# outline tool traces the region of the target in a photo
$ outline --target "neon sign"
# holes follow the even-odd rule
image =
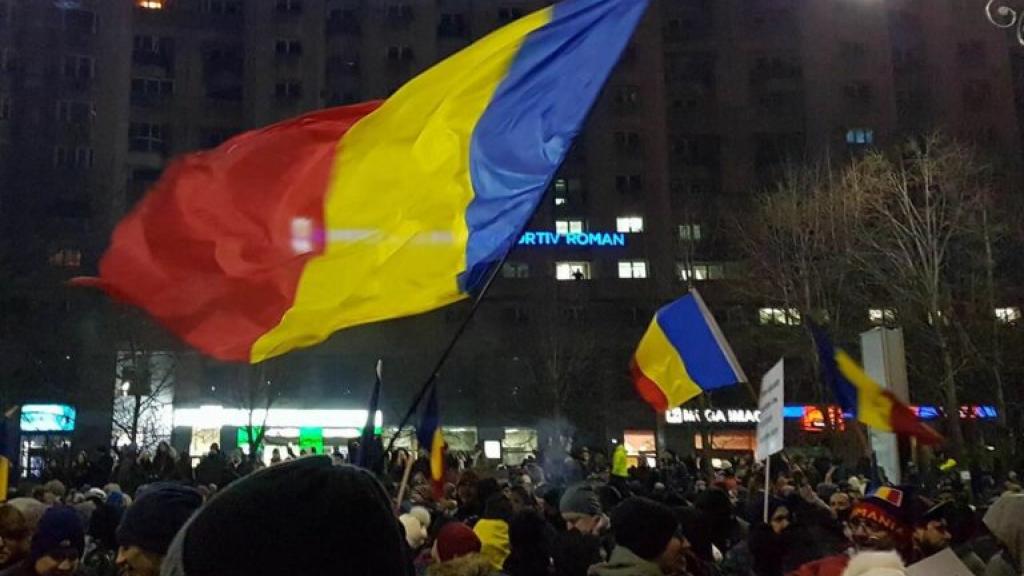
[[[740,409],[708,409],[700,410],[676,408],[666,412],[666,422],[670,424],[697,423],[705,422],[712,423],[742,423],[746,424],[759,422],[760,416],[760,410]]]
[[[560,234],[554,232],[540,231],[526,231],[522,235],[516,245],[523,246],[590,246],[613,247],[626,245],[626,233],[591,232]]]

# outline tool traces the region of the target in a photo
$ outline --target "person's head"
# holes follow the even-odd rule
[[[212,443],[210,447],[209,453],[212,454],[217,454],[220,452],[220,448],[218,443]]]
[[[837,491],[830,496],[829,501],[829,505],[835,518],[840,521],[844,521],[848,520],[852,506],[852,503],[849,495],[845,492]]]
[[[873,494],[857,502],[851,509],[849,524],[854,542],[858,549],[885,551],[892,550],[903,551],[910,541],[910,525],[907,508],[909,504],[903,491],[897,488],[881,487]]]
[[[1024,511],[1024,495],[1018,494],[1002,495],[989,509],[983,518],[983,522],[992,534],[1019,565],[1024,562]]]
[[[29,555],[30,545],[32,531],[23,514],[16,508],[9,504],[2,504],[0,508],[0,567],[5,567],[20,561]]]
[[[52,480],[43,485],[43,500],[45,504],[50,505],[57,503],[63,500],[67,492],[66,488],[62,482],[58,480]]]
[[[482,545],[479,538],[471,528],[460,522],[450,522],[441,527],[436,537],[431,553],[436,562],[447,562],[451,560],[481,551]]]
[[[178,576],[275,576],[282,574],[320,574],[344,567],[343,571],[354,576],[406,576],[409,570],[401,528],[392,511],[392,504],[383,488],[369,471],[349,465],[334,466],[326,455],[293,460],[260,470],[233,483],[221,491],[196,513],[177,534],[164,560],[163,574]]]
[[[944,502],[934,505],[922,499],[919,506],[923,511],[915,520],[912,537],[914,545],[924,556],[929,556],[942,550],[950,545],[952,537],[946,513],[952,506],[951,503]]]
[[[526,509],[536,509],[536,504],[535,500],[528,490],[522,484],[511,487],[509,497],[516,512]]]
[[[402,526],[406,541],[411,550],[416,551],[424,545],[428,536],[427,529],[416,516],[407,513],[399,516],[399,521]]]
[[[611,522],[617,545],[622,546],[641,558],[657,564],[663,574],[674,574],[685,567],[685,555],[687,544],[679,529],[679,524],[670,508],[648,499],[637,497],[630,497],[612,511]]]
[[[772,530],[776,534],[780,534],[788,528],[793,521],[790,509],[785,503],[770,504],[769,511],[769,524]]]
[[[37,576],[65,576],[73,574],[78,568],[80,558],[84,550],[84,532],[82,524],[76,511],[69,506],[57,505],[50,508],[44,513],[32,538],[29,557],[32,568]]]
[[[123,576],[157,576],[164,556],[176,533],[203,503],[203,496],[194,488],[168,483],[156,483],[140,491],[134,504],[126,510],[117,529],[117,541],[120,545],[115,561]]]
[[[161,441],[158,445],[157,449],[157,453],[159,454],[168,453],[170,448],[166,441]]]
[[[601,517],[603,512],[599,496],[592,486],[584,484],[578,484],[568,488],[562,496],[559,505],[559,510],[568,530],[575,530],[585,534],[593,534],[598,530]]]
[[[510,499],[501,491],[489,497],[485,504],[483,513],[481,517],[485,519],[506,521],[506,523],[510,522],[515,513],[513,505]]]

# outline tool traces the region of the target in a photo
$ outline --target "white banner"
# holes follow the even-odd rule
[[[755,452],[755,459],[761,461],[782,450],[784,445],[784,362],[781,358],[764,376],[761,383],[759,403],[759,410],[760,416],[757,428],[757,446]]]

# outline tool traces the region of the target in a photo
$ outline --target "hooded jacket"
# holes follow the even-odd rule
[[[1022,572],[1022,565],[1024,557],[1024,495],[1016,494],[1004,496],[997,500],[985,515],[983,521],[990,531],[999,541],[1004,549],[992,557],[986,567],[985,576],[1019,576]]]
[[[630,550],[622,546],[615,546],[608,561],[589,567],[588,576],[663,576],[661,571],[657,564],[638,556]]]
[[[488,559],[478,553],[473,553],[444,562],[434,564],[428,567],[426,571],[426,576],[493,576],[495,573]]]
[[[509,524],[503,520],[491,519],[480,519],[472,529],[481,541],[481,554],[488,560],[495,571],[500,571],[511,550],[509,536]]]

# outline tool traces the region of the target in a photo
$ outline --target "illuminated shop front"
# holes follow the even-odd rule
[[[25,404],[20,408],[19,427],[18,461],[21,478],[38,478],[45,467],[46,457],[62,450],[69,451],[71,436],[75,429],[77,414],[76,407],[64,404]]]

